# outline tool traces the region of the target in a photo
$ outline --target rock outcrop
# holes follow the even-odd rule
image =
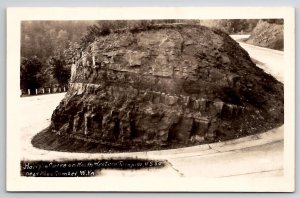
[[[260,20],[257,24],[256,26],[251,33],[249,39],[245,42],[250,44],[268,48],[279,50],[283,50],[284,48],[284,29],[283,20],[277,19],[273,19],[269,20]]]
[[[121,147],[128,151],[139,145],[137,150],[147,148],[151,149],[165,147],[175,144],[185,145],[222,140],[263,131],[283,123],[283,85],[275,79],[256,66],[251,60],[247,52],[226,34],[220,31],[201,26],[178,24],[171,25],[156,25],[151,28],[139,29],[132,31],[120,30],[96,39],[86,50],[82,52],[82,57],[73,65],[72,78],[69,91],[53,113],[49,133],[62,137],[68,137],[69,141],[78,140],[100,144],[115,148]]]

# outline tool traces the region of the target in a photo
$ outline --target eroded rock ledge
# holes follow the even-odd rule
[[[78,140],[102,145],[106,148],[114,148],[118,151],[118,146],[124,150],[142,150],[147,147],[151,149],[176,144],[185,145],[222,140],[264,131],[283,123],[283,84],[257,67],[251,60],[247,52],[243,50],[240,46],[225,33],[200,26],[187,26],[180,24],[132,32],[120,31],[98,38],[80,55],[72,67],[72,74],[70,88],[66,96],[54,112],[52,116],[50,129],[48,133],[60,137],[67,137],[66,141]],[[35,146],[42,147],[42,144],[47,144],[47,140],[36,137],[33,142]]]

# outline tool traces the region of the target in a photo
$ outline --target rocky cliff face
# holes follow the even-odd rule
[[[283,50],[284,48],[284,35],[283,20],[274,19],[272,20],[260,20],[257,24],[257,25],[252,32],[251,35],[247,41],[246,40],[247,43],[263,47],[265,47],[278,50]]]
[[[53,113],[49,133],[61,137],[104,145],[116,148],[121,147],[130,150],[138,145],[137,150],[145,148],[157,148],[177,143],[186,145],[232,138],[242,135],[263,131],[283,122],[283,85],[257,67],[251,60],[247,52],[226,34],[219,31],[200,26],[174,25],[156,25],[150,29],[130,31],[120,31],[98,38],[82,53],[82,57],[73,66],[72,73],[71,86],[66,96]]]

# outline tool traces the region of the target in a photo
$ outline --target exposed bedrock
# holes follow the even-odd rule
[[[58,134],[83,140],[114,145],[118,144],[127,145],[128,149],[136,143],[155,145],[164,145],[176,142],[185,143],[196,142],[215,141],[263,131],[283,123],[283,85],[275,79],[256,66],[251,60],[247,52],[240,47],[236,42],[223,32],[200,26],[174,25],[162,25],[151,29],[132,32],[120,31],[98,38],[84,51],[78,61],[73,66],[70,88],[66,96],[61,102],[52,115],[51,131]]]

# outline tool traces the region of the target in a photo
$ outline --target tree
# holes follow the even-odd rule
[[[47,71],[49,71],[52,76],[57,79],[57,81],[60,85],[64,85],[68,84],[68,81],[70,77],[70,67],[64,57],[62,56],[56,55],[58,56],[51,56],[48,61],[49,67]]]
[[[99,21],[96,25],[92,25],[87,27],[87,30],[84,36],[81,38],[80,43],[83,48],[83,49],[87,47],[90,43],[94,41],[96,37],[100,36],[104,36],[110,34],[112,29],[114,29],[113,24],[112,22],[108,21]]]
[[[41,70],[43,66],[43,65],[39,59],[35,56],[34,56],[30,58],[22,58],[21,61],[21,66],[20,70],[21,74],[20,79],[21,77],[20,85],[21,89],[33,89],[40,88],[43,83],[43,80]]]

